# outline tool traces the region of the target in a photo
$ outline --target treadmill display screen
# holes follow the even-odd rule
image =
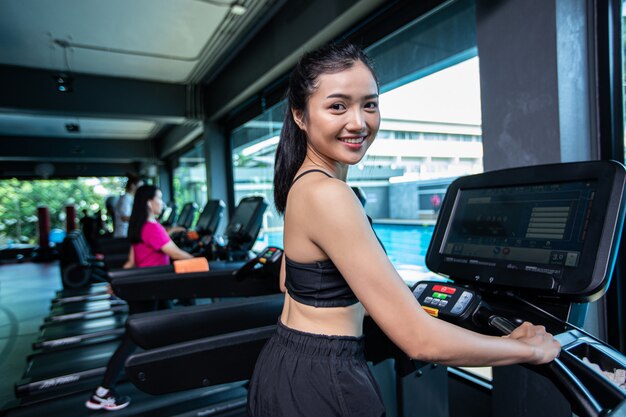
[[[565,267],[576,268],[579,264],[589,225],[589,219],[597,189],[597,181],[577,181],[570,182],[504,187],[465,189],[459,190],[452,212],[448,229],[445,234],[439,251],[444,257],[445,262],[470,265],[505,268],[511,270],[523,270],[559,276]]]
[[[219,221],[221,212],[220,207],[220,201],[216,200],[217,201],[211,201],[206,204],[200,216],[197,221],[196,225],[196,229],[199,233],[206,234],[214,234],[216,228]]]
[[[624,202],[626,194],[626,169],[620,163],[612,161],[584,161],[519,167],[486,172],[457,178],[448,187],[425,259],[427,267],[433,272],[444,275],[458,283],[474,284],[488,290],[503,288],[537,297],[550,296],[580,302],[593,301],[602,295],[608,287],[617,255],[626,209]]]
[[[254,200],[240,203],[236,210],[231,223],[236,224],[240,224],[240,227],[248,226],[253,219],[253,217],[259,206],[259,202]]]

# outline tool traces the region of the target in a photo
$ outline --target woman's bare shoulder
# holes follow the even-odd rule
[[[294,191],[294,200],[298,200],[298,205],[317,212],[335,211],[345,209],[351,210],[357,201],[355,196],[349,185],[338,179],[323,176],[309,179]]]

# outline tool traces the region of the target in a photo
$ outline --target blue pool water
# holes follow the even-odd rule
[[[383,243],[387,251],[388,256],[393,264],[397,267],[401,265],[412,265],[425,266],[425,256],[427,252],[434,229],[434,226],[418,226],[400,225],[374,224],[374,229],[379,238]]]
[[[434,230],[434,226],[395,225],[383,224],[373,224],[374,230],[385,247],[389,258],[396,268],[404,267],[408,265],[412,265],[421,268],[425,268],[425,256]],[[273,232],[260,235],[257,244],[259,250],[267,246],[283,247],[283,233],[282,232]]]

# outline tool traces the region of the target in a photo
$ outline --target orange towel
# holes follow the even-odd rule
[[[174,261],[174,268],[176,273],[204,272],[209,271],[209,265],[207,259],[203,257],[196,257],[196,258],[181,260]]]

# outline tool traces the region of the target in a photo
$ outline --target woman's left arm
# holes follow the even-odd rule
[[[189,259],[193,258],[193,256],[187,252],[182,250],[171,240],[167,243],[161,247],[161,251],[168,255],[172,260]]]
[[[123,266],[124,269],[128,269],[136,267],[135,266],[134,251],[132,245],[131,246],[129,250],[128,258],[126,262]]]

